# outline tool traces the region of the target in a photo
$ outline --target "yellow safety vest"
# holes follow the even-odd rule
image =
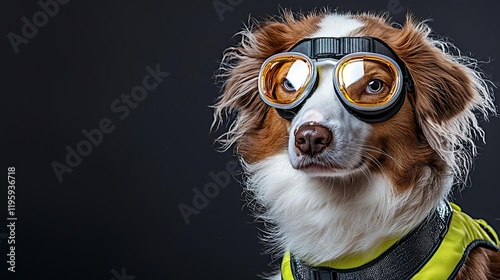
[[[470,251],[478,246],[498,251],[500,246],[500,241],[498,236],[491,226],[481,219],[474,219],[466,214],[455,204],[444,202],[448,214],[443,228],[436,238],[437,242],[428,255],[416,264],[411,264],[413,268],[404,275],[394,276],[404,269],[400,267],[394,267],[392,260],[381,260],[388,257],[388,252],[397,250],[401,240],[390,240],[380,246],[379,250],[370,256],[355,256],[323,263],[315,267],[302,264],[297,265],[289,251],[284,255],[281,267],[282,280],[300,280],[304,279],[311,280],[336,279],[356,279],[355,273],[364,270],[369,270],[371,266],[384,262],[392,265],[392,267],[387,266],[387,271],[383,279],[393,278],[397,279],[428,280],[452,279],[464,263]],[[400,252],[394,257],[395,261],[406,258]],[[379,268],[375,271],[385,270]],[[297,272],[300,268],[303,271]]]

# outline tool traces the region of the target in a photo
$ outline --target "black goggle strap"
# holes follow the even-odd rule
[[[346,55],[359,52],[370,52],[384,55],[396,61],[402,71],[403,81],[403,90],[401,95],[397,102],[392,106],[381,111],[373,112],[362,112],[356,111],[343,103],[346,108],[354,115],[365,122],[380,122],[388,119],[398,112],[404,101],[404,92],[414,92],[414,85],[410,73],[404,64],[384,42],[374,37],[342,37],[338,38],[332,37],[321,37],[317,38],[309,38],[300,41],[288,51],[301,53],[313,59],[328,58],[332,58],[339,59]],[[276,109],[281,117],[288,119],[292,119],[300,109],[301,105],[305,103],[305,99],[300,105],[291,109]]]
[[[340,58],[346,55],[358,52],[369,52],[381,54],[389,57],[397,61],[397,58],[393,52],[381,41],[372,37],[320,37],[318,38],[309,38],[300,41],[289,50],[291,52],[297,52],[302,53],[311,58]]]

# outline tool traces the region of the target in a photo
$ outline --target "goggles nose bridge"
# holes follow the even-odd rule
[[[319,59],[310,59],[312,60],[315,67],[322,67],[325,65],[332,65],[334,69],[338,64],[340,60],[341,59],[327,58],[323,58]]]
[[[332,80],[329,82],[335,83],[336,81],[335,72],[336,68],[339,63],[340,59],[327,58],[325,59],[316,59],[312,60],[313,62],[314,68],[316,69],[317,73],[317,78],[316,76],[317,81],[313,81],[316,87],[321,78],[324,74],[322,73],[322,69],[331,67],[331,69],[325,69],[325,71],[331,71],[332,75]],[[315,90],[315,86],[313,89],[312,87],[310,94]]]

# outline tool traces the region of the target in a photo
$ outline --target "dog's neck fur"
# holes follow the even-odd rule
[[[257,163],[245,166],[249,175],[247,179],[247,188],[254,199],[257,215],[267,223],[274,225],[266,229],[268,236],[264,238],[269,242],[273,252],[292,251],[296,257],[314,265],[341,257],[357,254],[368,254],[377,248],[379,244],[387,240],[402,237],[424,220],[428,215],[448,193],[452,185],[452,178],[433,174],[430,168],[424,168],[415,186],[402,193],[396,193],[390,181],[382,174],[371,173],[365,169],[348,177],[336,178],[312,178],[290,166],[287,156],[284,154],[275,156]]]

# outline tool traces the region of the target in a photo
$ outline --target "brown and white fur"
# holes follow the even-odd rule
[[[279,254],[291,249],[295,256],[312,264],[334,259],[348,254],[368,252],[382,241],[407,234],[421,222],[444,199],[448,198],[454,182],[465,179],[475,152],[474,138],[484,138],[483,130],[479,127],[475,112],[486,118],[495,111],[491,89],[477,68],[475,60],[461,55],[451,44],[432,37],[430,28],[423,22],[418,22],[410,15],[402,27],[393,27],[384,16],[368,14],[343,14],[325,10],[306,14],[294,14],[287,10],[280,16],[261,23],[255,22],[238,34],[242,37],[240,44],[226,51],[218,77],[223,80],[223,93],[215,106],[215,126],[231,113],[236,113],[227,132],[219,138],[225,149],[234,145],[244,167],[250,205],[267,226],[265,239],[270,245],[270,251]],[[347,36],[370,36],[380,38],[389,45],[406,65],[415,83],[415,92],[407,94],[404,104],[398,114],[385,122],[368,124],[359,120],[345,110],[334,93],[330,68],[321,69],[321,79],[313,94],[291,121],[282,118],[260,99],[257,87],[259,70],[264,60],[274,54],[286,51],[304,37],[343,37]],[[475,249],[455,279],[500,279],[500,254],[481,249]],[[316,164],[308,164],[310,155],[301,153],[295,145],[297,128],[308,123],[318,124],[332,131],[333,140],[317,157]],[[270,279],[281,279],[278,274]]]

